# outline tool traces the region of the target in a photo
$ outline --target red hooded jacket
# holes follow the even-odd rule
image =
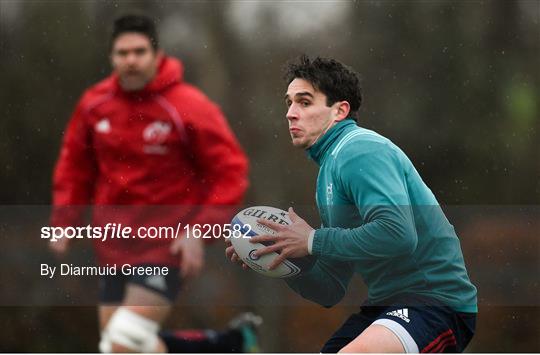
[[[116,206],[113,208],[93,208],[93,225],[98,226],[113,223],[128,225],[175,225],[179,223],[227,223],[219,213],[212,213],[211,207],[239,204],[247,188],[247,160],[219,108],[196,88],[182,81],[183,68],[179,60],[166,56],[161,62],[156,76],[142,91],[125,93],[119,85],[117,75],[113,75],[88,89],[79,101],[67,127],[53,179],[53,224],[63,226],[82,225],[82,209],[68,206]],[[125,240],[94,241],[99,264],[116,263],[178,265],[178,259],[168,252],[171,239],[131,239]],[[133,206],[140,207],[135,213]]]

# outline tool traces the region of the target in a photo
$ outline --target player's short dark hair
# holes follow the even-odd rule
[[[306,55],[302,55],[286,64],[284,77],[288,85],[296,78],[303,79],[311,83],[315,89],[326,95],[327,99],[327,105],[330,106],[339,101],[347,101],[350,106],[350,115],[356,119],[357,112],[361,106],[362,96],[359,77],[355,71],[341,63],[333,59],[317,57],[312,59]]]
[[[116,19],[114,22],[114,26],[111,38],[111,49],[114,42],[118,36],[124,33],[130,32],[134,32],[142,34],[148,37],[153,48],[155,50],[159,49],[159,44],[158,37],[155,24],[153,20],[147,16],[141,15],[126,15]]]

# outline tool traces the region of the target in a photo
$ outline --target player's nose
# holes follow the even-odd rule
[[[291,105],[288,109],[288,110],[286,114],[286,118],[290,121],[297,119],[298,119],[298,112],[296,108],[295,109],[295,105]]]
[[[137,57],[135,53],[129,53],[126,57],[126,63],[129,65],[135,65],[137,60]]]

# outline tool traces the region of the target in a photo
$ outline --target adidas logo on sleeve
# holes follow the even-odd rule
[[[403,308],[405,309],[400,309],[396,310],[386,313],[386,315],[397,317],[408,323],[410,322],[410,319],[408,317],[408,308]]]

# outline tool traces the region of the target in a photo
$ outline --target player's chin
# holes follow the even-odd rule
[[[122,86],[124,90],[129,91],[137,91],[143,89],[146,83],[146,81],[142,78],[138,76],[130,75],[126,75],[128,76],[123,77],[121,81]]]
[[[293,146],[294,146],[298,148],[304,148],[304,149],[308,147],[306,140],[301,137],[290,137],[292,138],[292,142]]]

